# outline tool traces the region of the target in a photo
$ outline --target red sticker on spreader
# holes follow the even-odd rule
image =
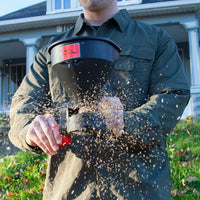
[[[80,52],[79,43],[77,43],[68,45],[62,47],[62,58],[63,60],[77,57],[80,57]]]

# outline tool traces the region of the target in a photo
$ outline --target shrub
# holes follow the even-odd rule
[[[4,114],[0,113],[0,134],[7,135],[10,128],[9,121],[9,116],[7,114],[3,113]]]

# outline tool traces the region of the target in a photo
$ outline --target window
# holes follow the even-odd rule
[[[62,0],[55,0],[55,10],[61,9],[62,6],[61,1]]]
[[[52,9],[50,10],[54,11],[52,10],[56,11],[61,10],[73,9],[80,8],[81,6],[78,1],[79,0],[52,0]]]
[[[64,0],[64,9],[70,9],[71,8],[71,4],[70,0]]]
[[[0,96],[0,106],[4,106],[6,107],[11,104],[11,100],[14,94],[21,83],[26,73],[26,64],[24,63],[8,63],[10,64],[5,64],[0,70],[0,83],[1,87]]]
[[[55,0],[55,10],[62,9],[70,9],[71,7],[71,0]]]

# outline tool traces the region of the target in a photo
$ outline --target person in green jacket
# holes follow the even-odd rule
[[[184,75],[182,62],[178,54],[176,45],[172,38],[161,28],[136,21],[131,18],[126,10],[118,10],[117,0],[79,0],[84,12],[79,17],[74,26],[65,32],[55,37],[50,41],[49,45],[59,40],[79,36],[98,36],[108,38],[115,42],[121,49],[120,57],[114,66],[108,78],[112,92],[112,96],[104,98],[99,103],[99,108],[105,116],[108,134],[113,133],[115,138],[98,140],[95,135],[82,134],[72,137],[71,144],[64,147],[58,147],[62,140],[54,114],[56,109],[61,106],[63,102],[70,102],[69,98],[60,81],[51,68],[48,46],[40,50],[36,55],[35,60],[13,98],[10,113],[10,122],[11,126],[9,137],[13,144],[23,150],[28,150],[36,154],[45,153],[49,155],[48,167],[43,195],[44,200],[98,199],[141,200],[170,200],[170,170],[166,146],[166,139],[179,120],[189,99],[190,91]]]

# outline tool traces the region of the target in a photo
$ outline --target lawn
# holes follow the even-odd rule
[[[200,199],[200,119],[193,120],[193,119],[189,117],[185,120],[179,122],[172,132],[168,138],[167,143],[168,146],[167,149],[169,155],[171,170],[171,179],[172,199],[177,200],[196,200]],[[45,175],[47,164],[47,156],[44,154],[39,156],[32,154],[28,152],[24,152],[20,151],[16,155],[10,156],[0,156],[0,199],[4,200],[9,199],[19,199],[42,200],[42,193],[44,186]]]
[[[168,144],[168,153],[170,161],[171,173],[171,180],[172,196],[174,200],[200,200],[200,119],[194,120],[190,118],[186,118],[188,119],[179,122],[169,137],[167,142]]]
[[[9,157],[2,157],[0,163],[0,199],[4,200],[5,199],[20,199],[26,200],[24,199],[31,200],[42,199],[42,194],[44,186],[45,174],[46,169],[47,165],[47,157],[45,154],[38,156],[32,154],[28,152],[24,152],[20,151],[20,152],[13,156]]]

